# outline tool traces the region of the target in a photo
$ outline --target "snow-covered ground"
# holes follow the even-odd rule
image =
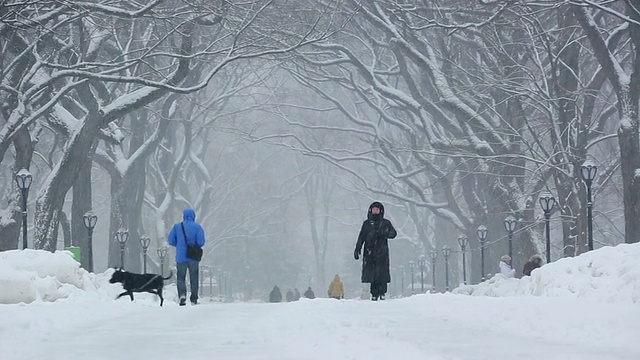
[[[125,298],[113,300],[122,288],[108,283],[109,273],[93,275],[79,268],[67,252],[49,253],[31,250],[0,253],[0,350],[0,359],[220,359],[475,359],[640,359],[640,300],[638,296],[640,280],[640,243],[601,249],[573,259],[560,260],[535,271],[531,277],[519,280],[496,277],[482,284],[457,289],[458,294],[428,294],[381,302],[319,299],[277,304],[253,303],[209,303],[205,297],[200,305],[180,307],[174,303],[175,288],[168,286],[165,306],[161,308],[152,295],[137,295],[134,303]]]

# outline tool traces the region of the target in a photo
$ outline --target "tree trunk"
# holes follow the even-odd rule
[[[636,173],[640,166],[640,152],[638,120],[638,100],[637,96],[631,96],[630,92],[625,92],[619,99],[619,106],[621,115],[622,123],[618,130],[618,136],[621,158],[621,169],[623,181],[623,191],[625,223],[625,243],[634,243],[640,241],[640,202],[640,180]],[[632,81],[640,81],[635,75]]]
[[[3,222],[0,222],[0,251],[12,250],[20,248],[21,240],[20,233],[21,235],[22,213],[20,206],[21,201],[19,193],[20,192],[15,185],[11,188],[15,190],[9,200],[9,204],[11,215],[7,218],[2,218]]]
[[[626,2],[626,13],[632,21],[629,21],[629,37],[633,45],[632,52],[631,76],[627,79],[625,74],[620,73],[620,68],[616,67],[614,56],[608,47],[591,15],[588,10],[578,5],[572,5],[572,9],[592,46],[594,55],[598,60],[615,90],[620,118],[620,126],[618,130],[618,137],[621,160],[621,170],[623,181],[623,197],[625,221],[625,243],[634,243],[640,241],[640,183],[637,172],[640,167],[640,149],[638,107],[640,88],[640,26],[636,25],[640,20],[640,15],[630,2]]]
[[[560,172],[555,172],[554,176],[558,193],[557,198],[560,209],[563,232],[563,256],[568,257],[574,256],[585,249],[586,237],[579,235],[584,235],[584,222],[580,220],[585,208],[578,199],[575,189],[578,189],[580,173],[576,164],[583,162],[586,156],[586,147],[579,148],[575,137],[578,118],[576,108],[576,100],[578,89],[578,79],[580,72],[580,44],[573,39],[575,28],[578,24],[574,15],[568,6],[558,8],[558,23],[560,28],[559,47],[557,59],[551,59],[554,76],[554,84],[555,96],[558,100],[558,117],[559,133],[564,135],[554,134],[552,139],[555,156],[554,163],[558,166],[567,169],[567,173],[573,173],[572,178]]]
[[[62,228],[63,232],[63,245],[64,249],[65,249],[71,246],[71,228],[68,217],[64,211],[60,211],[59,213],[60,227]]]
[[[139,165],[133,165],[124,177],[115,171],[111,173],[111,185],[110,228],[109,232],[111,241],[109,242],[108,263],[108,267],[116,267],[120,266],[120,246],[116,240],[116,232],[120,229],[126,229],[129,233],[129,239],[126,244],[125,255],[125,268],[130,271],[137,271],[141,270],[141,253],[140,238],[142,234],[140,232],[140,221],[142,202],[142,198],[144,190],[144,169],[136,168],[145,166],[141,160]]]
[[[83,215],[92,209],[92,179],[91,175],[92,161],[88,161],[86,165],[81,169],[76,180],[73,185],[73,198],[71,214],[71,245],[80,247],[82,256],[81,261],[81,265],[84,269],[88,269],[89,265],[89,256],[90,258],[88,242],[88,231],[84,225]]]
[[[640,193],[640,177],[638,173],[640,166],[639,114],[638,109],[640,96],[640,26],[636,24],[640,21],[640,16],[636,7],[630,6],[633,3],[637,6],[635,2],[627,2],[627,14],[635,23],[629,22],[629,32],[634,48],[635,53],[633,57],[633,70],[628,87],[621,87],[618,97],[618,104],[620,111],[621,123],[618,132],[623,180],[624,211],[625,217],[625,243],[631,243],[640,242]]]
[[[139,242],[140,237],[144,234],[148,235],[145,230],[141,219],[145,188],[146,176],[145,167],[146,161],[146,157],[141,157],[136,159],[128,170],[124,177],[125,179],[124,184],[126,187],[124,190],[125,198],[130,204],[127,206],[128,212],[124,214],[129,218],[129,225],[131,229],[135,229],[138,236],[136,240],[137,244],[137,252],[134,252],[134,247],[131,247],[132,252],[129,253],[129,264],[135,265],[136,263],[141,272],[143,268],[142,257],[142,249]],[[138,112],[138,116],[133,116],[131,123],[132,136],[129,148],[129,157],[144,144],[148,119],[146,110],[142,109]],[[146,264],[149,268],[149,259]]]
[[[71,136],[65,147],[65,153],[48,177],[38,194],[36,202],[36,211],[34,243],[36,249],[44,249],[53,252],[56,248],[58,227],[59,225],[58,212],[62,210],[66,194],[76,180],[80,171],[90,162],[91,156],[94,152],[98,142],[97,133],[99,129],[100,117],[96,114],[90,113],[83,122],[79,130]]]
[[[16,183],[11,178],[11,195],[8,202],[11,214],[8,221],[0,221],[0,251],[16,249],[21,248],[22,240],[21,236],[22,218],[22,201],[21,192]],[[26,128],[18,133],[14,141],[15,154],[14,169],[13,174],[17,173],[20,169],[24,168],[29,169],[32,159],[34,148],[29,131]]]
[[[120,175],[115,172],[111,174],[110,197],[111,195],[110,212],[109,234],[108,267],[119,267],[123,265],[125,269],[129,269],[130,264],[127,263],[129,248],[135,237],[137,242],[137,234],[131,234],[129,227],[128,218],[124,216],[126,203],[123,199],[125,195],[123,185],[123,181]],[[125,230],[129,232],[129,238],[124,248],[125,254],[125,264],[121,264],[120,245],[116,240],[116,233],[121,229]]]

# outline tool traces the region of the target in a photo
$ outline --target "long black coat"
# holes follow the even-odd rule
[[[355,251],[359,253],[364,246],[362,256],[363,260],[362,267],[361,281],[364,283],[390,283],[389,254],[388,239],[392,239],[396,237],[397,233],[391,222],[384,218],[384,209],[380,203],[374,203],[369,207],[368,219],[363,222],[358,238]],[[378,219],[371,215],[371,208],[375,205],[382,209],[380,218]]]

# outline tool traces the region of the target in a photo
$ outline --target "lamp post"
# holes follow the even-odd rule
[[[87,246],[88,254],[87,253],[88,259],[88,272],[94,272],[93,259],[93,252],[92,241],[93,231],[96,225],[97,221],[97,216],[93,212],[89,211],[83,215],[83,221],[84,225],[88,231],[88,242]]]
[[[142,249],[143,257],[143,273],[147,274],[147,254],[151,239],[147,236],[146,235],[142,235],[140,239],[140,244]]]
[[[224,271],[223,274],[224,280],[225,278],[224,285],[224,302],[231,301],[231,295],[232,291],[231,286],[231,272],[229,271]]]
[[[214,269],[215,268],[211,267],[209,269],[209,278],[210,296],[210,302],[214,301],[213,300],[213,285]]]
[[[22,226],[23,234],[23,249],[26,249],[28,247],[27,238],[27,201],[28,191],[32,182],[32,175],[27,169],[23,168],[15,175],[15,180],[17,184],[21,191],[22,203],[22,212],[23,222]]]
[[[125,247],[127,242],[129,238],[129,233],[127,230],[123,229],[119,229],[116,233],[116,239],[120,246],[120,255],[121,259],[120,264],[121,269],[124,269],[124,259]]]
[[[391,282],[392,286],[392,293],[395,294],[397,293],[397,284],[396,280]],[[391,267],[391,278],[392,280],[396,278],[397,274],[397,270],[394,266],[392,269]]]
[[[458,243],[460,246],[462,254],[463,279],[463,283],[466,285],[467,284],[466,267],[466,248],[468,244],[468,240],[467,236],[462,235],[458,237]]]
[[[476,229],[476,234],[478,238],[480,243],[481,257],[481,281],[485,281],[485,257],[484,246],[487,236],[488,231],[486,227],[487,226],[481,225]]]
[[[166,247],[162,247],[157,249],[157,254],[159,258],[160,262],[160,266],[161,276],[165,277],[164,276],[164,262],[168,252],[168,250]]]
[[[399,289],[400,287],[400,283],[399,285],[398,281],[393,281],[393,293],[397,295],[401,294],[400,293]],[[394,278],[392,279],[398,279],[400,275],[399,276],[400,269],[399,271],[399,267],[394,267],[393,270],[394,274]]]
[[[436,293],[436,265],[437,251],[435,250],[431,250],[430,253],[429,252],[432,262],[432,290],[431,288],[432,293]]]
[[[587,187],[587,206],[588,214],[587,212],[588,235],[588,250],[590,251],[594,249],[593,238],[592,210],[592,194],[591,189],[592,183],[596,176],[597,172],[597,168],[594,164],[588,163],[584,163],[581,167],[581,173],[583,180]]]
[[[220,302],[224,301],[223,300],[223,275],[224,273],[222,269],[218,269],[218,294]]]
[[[208,268],[208,266],[206,265],[202,265],[199,270],[203,274],[197,278],[199,278],[199,296],[202,297],[203,297],[204,292],[203,288],[204,282],[204,276],[206,275]]]
[[[517,224],[517,220],[512,216],[510,215],[505,218],[503,222],[505,229],[506,230],[508,234],[509,244],[509,249],[508,254],[511,259],[512,259],[512,266],[513,264],[513,247],[512,243],[513,239],[513,235],[515,228]]]
[[[224,302],[226,301],[227,289],[227,273],[228,272],[224,271],[222,273],[223,285],[224,283],[222,294],[222,302]]]
[[[550,195],[546,195],[539,198],[539,202],[544,212],[545,219],[546,241],[546,260],[549,264],[551,260],[550,231],[550,214],[554,207],[557,199]]]
[[[399,268],[400,268],[401,276],[401,296],[404,296],[404,292],[405,288],[404,285],[405,269],[403,265],[400,265]]]
[[[424,255],[421,255],[419,259],[419,263],[421,278],[421,293],[424,293],[424,272],[426,265],[426,259]]]
[[[412,259],[410,262],[409,260],[409,264],[411,275],[411,293],[413,296],[414,292],[414,273],[415,263]]]
[[[445,245],[442,249],[445,261],[445,290],[449,292],[449,257],[451,253],[451,251],[450,247],[446,246]]]

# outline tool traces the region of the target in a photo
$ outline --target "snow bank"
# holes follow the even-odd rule
[[[52,302],[61,299],[114,299],[121,290],[120,284],[110,284],[108,281],[113,270],[109,270],[101,274],[90,273],[80,267],[79,263],[73,259],[72,253],[68,251],[57,251],[53,253],[41,250],[25,249],[0,252],[0,304],[30,303],[36,301]]]
[[[454,290],[453,293],[477,296],[489,296],[494,297],[517,296],[571,297],[586,298],[607,302],[623,302],[640,304],[640,243],[636,244],[623,244],[612,247],[606,247],[582,254],[574,258],[564,258],[543,266],[533,271],[532,275],[521,279],[507,278],[500,274],[478,285],[462,285]]]

